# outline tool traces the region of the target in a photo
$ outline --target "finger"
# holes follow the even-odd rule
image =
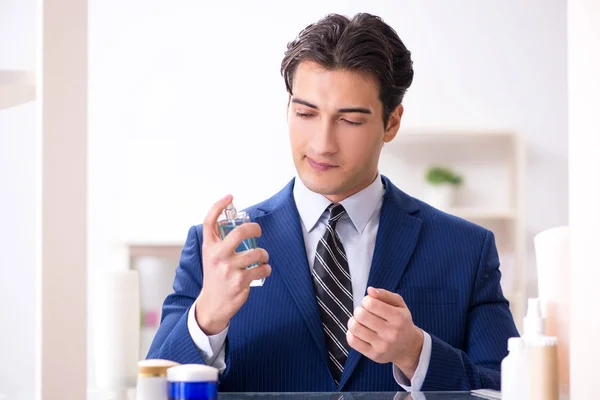
[[[361,324],[354,318],[350,318],[348,322],[348,329],[353,335],[362,340],[372,345],[378,337],[376,333],[370,329],[365,326]]]
[[[393,306],[378,299],[369,295],[363,298],[362,303],[362,307],[371,313],[386,321],[390,321],[398,318],[398,311],[402,308],[395,306]]]
[[[361,324],[375,332],[379,332],[383,331],[386,327],[387,322],[381,318],[371,313],[361,306],[355,309],[354,314],[354,319]]]
[[[223,211],[232,201],[232,195],[228,195],[213,204],[213,205],[209,210],[204,220],[203,225],[203,242],[213,243],[218,241],[219,237],[217,234],[217,222],[219,217]]]
[[[245,281],[249,287],[251,282],[255,280],[259,280],[267,277],[271,274],[272,270],[270,264],[261,264],[261,265],[247,269],[245,272]]]
[[[249,222],[236,227],[223,239],[223,250],[229,253],[234,252],[242,243],[245,239],[260,237],[262,233],[260,226],[257,223]]]
[[[269,256],[266,250],[262,248],[256,248],[248,251],[237,253],[231,258],[230,263],[231,267],[237,269],[244,269],[253,264],[257,263],[262,264],[266,264],[269,260]]]
[[[377,289],[370,286],[367,291],[368,295],[384,302],[390,305],[395,306],[405,307],[407,308],[406,304],[403,299],[400,295],[396,293],[390,292],[384,289]]]
[[[346,334],[346,338],[348,345],[360,353],[368,357],[372,353],[374,349],[370,344],[359,338],[349,331]]]

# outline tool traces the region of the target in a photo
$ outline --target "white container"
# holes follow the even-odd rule
[[[508,347],[509,353],[505,359],[501,362],[501,391],[503,400],[511,400],[528,399],[528,386],[529,380],[526,351],[525,350],[525,343],[523,339],[518,337],[514,337],[508,339]]]
[[[172,367],[179,365],[179,363],[167,360],[157,359],[151,359],[147,360],[143,360],[138,363],[138,374],[136,392],[137,400],[168,400],[168,393],[167,370]]]
[[[168,385],[168,390],[170,398],[181,400],[218,400],[218,369],[207,365],[191,364],[187,364],[174,367],[168,369],[167,373]]]
[[[95,297],[92,305],[93,313],[93,318],[96,382],[98,389],[125,389],[134,387],[136,383],[139,357],[140,314],[139,297],[139,283],[137,271],[128,270],[109,271],[100,275],[94,282]]]

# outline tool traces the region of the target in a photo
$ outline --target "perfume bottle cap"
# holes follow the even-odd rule
[[[230,204],[228,204],[224,212],[227,219],[228,220],[235,220],[237,217],[237,211],[231,202]]]

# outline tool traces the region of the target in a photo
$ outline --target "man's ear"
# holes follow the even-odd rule
[[[385,130],[384,137],[384,142],[388,143],[394,139],[397,134],[400,127],[401,119],[402,118],[404,109],[402,104],[399,104],[390,114],[388,118],[387,126]]]

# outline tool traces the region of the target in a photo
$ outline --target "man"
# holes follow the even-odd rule
[[[217,217],[233,199],[227,195],[211,208],[202,226],[191,227],[177,270],[173,293],[165,300],[161,325],[147,357],[171,359],[183,363],[205,363],[221,370],[220,391],[437,391],[500,387],[499,363],[506,354],[508,337],[519,336],[500,286],[499,262],[492,232],[439,211],[405,194],[377,171],[382,146],[396,137],[403,113],[402,99],[414,76],[410,54],[394,30],[377,17],[362,13],[351,19],[333,14],[306,28],[289,44],[281,68],[289,95],[288,114],[289,136],[298,177],[272,198],[247,209],[254,222],[236,228],[222,241],[217,232]],[[241,240],[258,236],[258,249],[235,254]],[[269,276],[262,287],[249,289],[250,281]],[[246,270],[253,262],[261,265]]]

